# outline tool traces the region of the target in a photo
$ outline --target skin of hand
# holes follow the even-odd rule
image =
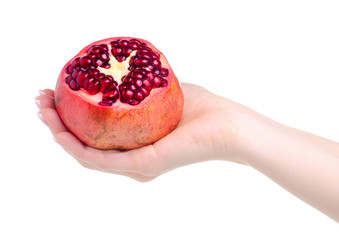
[[[169,171],[182,166],[209,160],[226,160],[251,166],[267,176],[290,192],[335,220],[339,223],[339,143],[332,141],[295,129],[280,124],[258,113],[247,107],[216,95],[197,85],[182,83],[185,101],[182,119],[175,130],[152,145],[133,150],[125,151],[112,150],[106,151],[94,149],[85,145],[66,129],[56,111],[54,103],[54,91],[48,89],[41,91],[36,101],[40,109],[38,114],[41,119],[50,129],[56,141],[84,167],[105,172],[123,175],[142,182],[149,181]]]

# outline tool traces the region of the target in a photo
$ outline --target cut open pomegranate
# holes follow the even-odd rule
[[[102,149],[131,149],[153,143],[173,130],[181,118],[183,107],[183,95],[177,79],[164,55],[151,44],[145,40],[127,37],[117,37],[95,42],[86,47],[65,65],[59,77],[55,91],[57,111],[67,127],[84,142],[90,146]]]

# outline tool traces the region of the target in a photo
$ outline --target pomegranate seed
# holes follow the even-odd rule
[[[137,66],[146,66],[148,64],[148,60],[144,58],[137,58],[134,60],[134,64]]]
[[[86,91],[88,91],[89,85],[94,81],[96,80],[92,77],[90,78],[86,78],[84,82],[83,87]]]
[[[137,41],[132,40],[129,42],[129,46],[134,50],[137,50],[138,49],[140,45],[139,41],[135,40]]]
[[[72,79],[72,78],[73,77],[69,76],[65,78],[65,81],[68,85]]]
[[[101,48],[95,45],[93,45],[88,51],[88,53],[96,55],[97,54],[101,51]]]
[[[128,99],[128,103],[131,105],[135,105],[139,104],[139,101],[138,101],[134,99],[130,99],[129,101]]]
[[[72,74],[71,75],[73,79],[76,79],[79,72],[80,71],[74,70]]]
[[[76,57],[78,58],[73,59],[71,63],[71,64],[74,68],[80,65],[79,61],[80,59],[80,57]]]
[[[138,88],[133,84],[132,83],[129,87],[129,89],[132,91],[134,91]]]
[[[119,97],[119,93],[117,89],[114,89],[112,94],[111,97],[115,99],[117,99]]]
[[[128,47],[128,40],[124,39],[123,39],[119,41],[120,46],[126,47],[127,45]]]
[[[142,93],[140,92],[136,92],[134,95],[135,99],[141,101],[145,98],[144,97]]]
[[[149,53],[151,49],[148,50],[148,49],[141,48],[143,49],[139,49],[138,52],[139,53]]]
[[[112,104],[116,101],[108,100],[109,99],[105,100],[103,98],[103,101],[98,103],[99,105],[104,106],[112,106]]]
[[[101,49],[102,50],[106,52],[108,52],[108,46],[105,44],[100,44],[99,46]]]
[[[147,52],[139,52],[138,50],[137,56],[140,57],[148,59],[151,59],[151,54]]]
[[[143,52],[145,52],[145,50],[149,52],[152,52],[152,49],[146,46],[147,47],[142,47]]]
[[[90,57],[86,56],[80,58],[80,63],[81,67],[85,68],[89,67],[92,63],[92,59]]]
[[[100,52],[98,55],[99,58],[104,61],[108,61],[109,59],[109,58],[108,54],[104,52]]]
[[[145,88],[141,88],[140,91],[143,95],[145,97],[146,97],[151,93]]]
[[[161,70],[158,69],[154,70],[154,74],[157,75],[161,74],[160,73],[160,71]]]
[[[126,57],[122,55],[118,55],[120,56],[116,56],[116,60],[119,62],[124,62],[122,61],[126,60]]]
[[[99,67],[103,66],[104,62],[99,58],[94,58],[93,61],[94,66],[96,67],[100,66]]]
[[[161,66],[161,62],[159,60],[155,59],[154,58],[151,62],[152,65],[156,68],[160,68]]]
[[[121,94],[123,95],[121,96],[125,99],[132,99],[133,97],[133,92],[131,90],[125,89],[124,89]]]
[[[105,77],[106,75],[102,73],[100,73],[96,75],[95,78],[97,79],[101,79]]]
[[[80,87],[84,87],[83,86],[85,80],[89,75],[87,72],[83,71],[79,71],[78,76],[77,74],[77,79],[76,79],[78,84],[79,84]]]
[[[138,89],[139,88],[143,85],[143,82],[139,79],[135,81],[135,85]]]
[[[139,71],[134,71],[131,73],[131,77],[135,79],[142,79],[143,78],[143,74]]]
[[[146,66],[147,69],[151,71],[154,70],[154,66],[150,64]]]
[[[118,46],[113,46],[111,51],[114,57],[116,57],[122,53],[122,48]]]
[[[159,59],[160,58],[160,54],[156,52],[152,52],[152,54],[151,52],[152,58]]]
[[[154,78],[154,74],[151,72],[147,72],[146,75],[147,79],[151,80],[151,82]]]
[[[109,84],[108,82],[108,85],[104,91],[100,91],[103,93],[103,96],[108,96],[112,91],[116,89],[117,91],[117,89],[113,84],[111,81]]]
[[[166,87],[168,83],[166,79],[162,79],[161,84],[160,82],[160,87]]]
[[[88,89],[89,94],[94,95],[100,91],[101,87],[100,81],[99,80],[95,80],[93,81],[89,84]]]
[[[109,80],[114,81],[114,78],[112,76],[108,75],[105,76],[109,79]]]
[[[71,80],[70,81],[69,85],[71,89],[76,91],[80,89],[80,87],[77,82],[73,79]]]
[[[119,42],[117,41],[111,41],[110,43],[111,47],[118,46],[119,46]]]
[[[160,76],[165,77],[167,77],[169,73],[169,70],[166,68],[162,68],[160,71]]]
[[[131,83],[132,81],[132,77],[128,75],[126,76],[125,76],[122,78],[122,82],[125,83]]]
[[[95,54],[89,53],[91,54],[86,55],[92,59],[96,58],[96,54]]]
[[[130,60],[129,65],[133,65],[134,63],[135,57],[134,56],[130,58]]]
[[[112,100],[116,100],[119,96],[119,93],[117,89],[115,88],[113,89],[112,89],[109,91],[108,91],[105,93],[104,94],[103,100],[108,99]]]
[[[141,42],[137,39],[134,38],[129,41],[131,42],[135,42],[139,44],[140,46]]]
[[[66,69],[66,73],[69,74],[71,74],[74,70],[74,69],[72,65],[69,65]]]
[[[133,51],[132,48],[131,48],[127,46],[128,47],[123,48],[123,55],[126,57],[128,57],[132,52]]]
[[[101,84],[101,88],[100,91],[103,92],[105,92],[106,88],[107,90],[109,86],[113,84],[112,83],[109,78],[105,77],[104,77],[100,80]]]
[[[143,83],[143,87],[149,91],[152,89],[152,85],[150,81],[146,80],[144,80]]]
[[[133,71],[139,68],[134,65],[130,65],[128,69],[129,71]]]
[[[100,73],[101,72],[97,69],[93,69],[89,70],[89,72],[90,76],[94,77]]]
[[[155,76],[153,82],[153,84],[154,88],[158,88],[160,86],[162,79],[161,77],[157,76]]]
[[[106,106],[111,106],[119,97],[119,93],[117,89],[115,88],[105,93],[104,94],[102,101],[102,102],[98,103],[101,105]]]

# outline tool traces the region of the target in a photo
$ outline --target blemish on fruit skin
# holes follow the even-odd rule
[[[92,131],[86,131],[85,134],[87,136],[91,139],[95,140],[93,141],[98,141],[105,137],[107,131],[106,129],[106,125],[104,123],[100,122],[100,123],[102,127],[97,129],[100,129],[100,131],[93,131],[93,129],[87,129]]]

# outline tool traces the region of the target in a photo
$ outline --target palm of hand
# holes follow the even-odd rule
[[[227,155],[227,149],[235,135],[233,126],[227,124],[224,119],[229,115],[225,108],[220,108],[220,97],[214,95],[203,88],[192,84],[182,84],[185,100],[184,110],[181,122],[175,130],[154,144],[138,149],[127,151],[119,151],[115,150],[105,151],[95,149],[85,145],[66,129],[58,115],[55,109],[53,97],[55,93],[51,90],[44,90],[45,95],[42,95],[36,98],[41,101],[41,108],[40,112],[58,143],[84,167],[106,172],[124,175],[135,179],[139,181],[149,181],[162,174],[178,167],[205,160],[223,158]]]

